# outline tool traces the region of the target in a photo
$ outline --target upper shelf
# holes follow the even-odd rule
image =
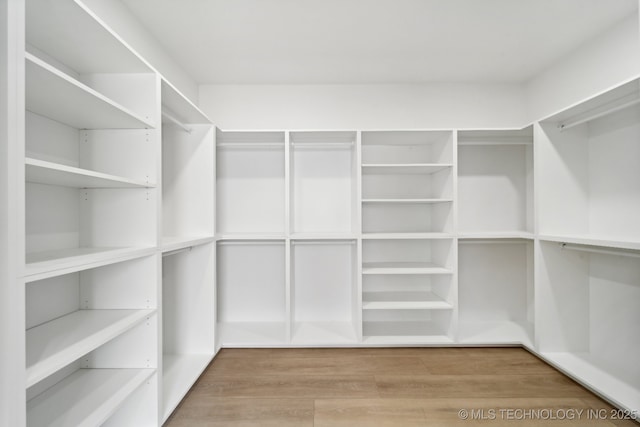
[[[79,74],[102,73],[146,73],[154,71],[150,66],[127,46],[125,42],[110,29],[79,0],[27,0],[26,5],[26,43],[51,56]]]
[[[440,265],[428,262],[365,262],[362,266],[362,274],[378,274],[382,275],[391,274],[451,274],[452,270],[444,267]]]
[[[154,128],[153,124],[96,91],[31,54],[26,53],[26,109],[32,112],[66,124],[78,129],[133,129]]]
[[[458,131],[458,146],[498,146],[521,145],[533,145],[533,127],[530,126],[526,128],[517,130],[484,130],[478,131],[474,130],[468,131]]]
[[[164,79],[162,79],[162,99],[163,111],[185,124],[212,124],[211,120],[192,102],[176,88],[170,83]]]
[[[379,175],[387,174],[391,175],[396,174],[432,174],[447,169],[451,169],[453,165],[449,163],[447,164],[421,163],[416,163],[412,164],[362,164],[362,170],[363,174],[381,174]]]
[[[147,188],[154,187],[156,184],[132,180],[130,179],[69,166],[40,160],[31,158],[26,158],[26,181],[36,183],[76,188]]]

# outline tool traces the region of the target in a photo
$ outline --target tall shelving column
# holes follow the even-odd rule
[[[529,348],[533,346],[534,287],[533,260],[534,217],[533,202],[533,130],[531,126],[523,129],[513,130],[467,130],[458,132],[458,272],[458,297],[459,317],[458,340],[461,344],[479,345],[490,344],[523,344]]]
[[[455,266],[456,250],[454,236],[454,133],[449,131],[362,131],[362,280],[363,338],[365,344],[426,344],[453,343],[456,320]]]
[[[215,141],[216,129],[208,118],[191,102],[167,81],[162,80],[162,218],[161,230],[162,264],[162,331],[161,422],[165,421],[211,361],[216,352],[215,310],[216,306],[215,267],[216,255],[214,222],[215,214]]]
[[[158,309],[160,257],[157,253],[159,220],[159,192],[160,120],[160,80],[158,74],[128,48],[81,3],[73,1],[27,0],[25,70],[26,84],[25,229],[26,393],[27,425],[81,425],[158,426]]]

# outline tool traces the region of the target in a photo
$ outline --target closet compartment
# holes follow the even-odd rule
[[[576,244],[541,241],[536,249],[536,272],[538,283],[536,290],[536,321],[537,351],[548,361],[578,381],[604,395],[619,407],[632,411],[640,409],[640,368],[637,362],[640,351],[640,339],[637,328],[640,323],[640,251]]]
[[[451,166],[453,162],[453,133],[449,131],[364,131],[362,135],[362,165],[368,167],[378,165],[408,167],[420,167]]]
[[[418,234],[453,234],[453,203],[449,201],[441,201],[425,200],[421,201],[409,200],[378,200],[363,200],[362,211],[362,232],[370,237],[376,237],[375,234],[383,234],[383,237],[398,234],[402,237]]]
[[[461,236],[505,236],[518,237],[533,233],[533,129],[531,127],[521,130],[483,131],[462,131],[458,133],[458,228]]]
[[[215,129],[206,116],[171,85],[163,79],[162,86],[162,243],[165,249],[177,249],[208,241],[213,241],[214,231],[215,177]]]
[[[637,248],[640,240],[640,224],[637,220],[640,215],[640,170],[636,164],[640,154],[640,99],[639,82],[635,80],[556,115],[542,122],[536,127],[537,163],[541,166],[537,174],[539,193],[539,233],[545,237],[558,237],[562,240],[583,239],[580,243]]]
[[[28,282],[26,286],[26,374],[28,425],[98,425],[125,410],[127,415],[116,425],[157,425],[157,392],[156,377],[158,338],[157,314],[158,256],[154,255],[129,261]],[[127,399],[139,403],[128,409],[120,405]]]
[[[367,200],[392,200],[396,199],[405,200],[452,200],[453,195],[452,174],[452,165],[362,165],[362,199]]]
[[[162,420],[165,421],[211,361],[216,351],[215,344],[214,326],[216,322],[215,311],[215,245],[212,243],[164,253],[162,259],[162,391],[163,395]]]
[[[534,293],[533,277],[533,242],[525,239],[460,239],[459,243],[458,256],[458,296],[459,324],[458,341],[462,344],[476,345],[491,344],[523,344],[531,348],[533,344]]]
[[[368,239],[363,241],[362,267],[362,274],[367,275],[390,274],[453,274],[455,250],[452,238],[440,238],[438,239]]]
[[[290,132],[291,156],[291,222],[290,229],[294,236],[335,234],[349,236],[358,230],[358,212],[356,205],[357,183],[356,177],[357,167],[356,145],[357,137],[356,132],[330,132]]]
[[[292,343],[307,345],[331,345],[354,344],[358,341],[357,331],[359,327],[359,299],[357,281],[357,253],[355,240],[291,240],[291,299]]]
[[[286,248],[284,240],[244,241],[218,241],[217,256],[217,315],[219,343],[227,347],[242,346],[265,346],[282,345],[288,342],[286,278]]]
[[[218,131],[217,138],[217,232],[230,238],[241,234],[254,235],[265,235],[284,237],[285,229],[285,132],[222,132]]]
[[[364,344],[381,345],[395,345],[449,344],[453,342],[453,310],[446,309],[388,310],[364,310],[363,315],[363,340]]]

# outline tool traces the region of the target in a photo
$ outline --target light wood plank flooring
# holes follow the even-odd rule
[[[367,349],[223,349],[164,426],[170,427],[217,426],[315,427],[346,426],[487,426],[639,426],[634,421],[611,420],[611,407],[593,394],[526,351],[519,348],[371,348]],[[460,410],[467,410],[468,419],[461,419]]]

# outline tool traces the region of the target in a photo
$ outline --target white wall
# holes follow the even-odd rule
[[[127,44],[145,59],[159,72],[194,103],[198,102],[198,91],[197,84],[163,49],[159,43],[146,29],[141,23],[129,10],[125,5],[118,0],[81,0],[84,4],[103,20],[109,27],[125,40]]]
[[[200,108],[223,129],[376,129],[449,128],[520,127],[526,122],[522,88],[518,85],[431,84],[411,85],[204,85],[200,87]]]
[[[634,78],[640,75],[640,39],[638,25],[638,15],[634,14],[598,37],[587,42],[580,48],[525,84],[528,107],[528,116],[530,121],[540,120],[568,107]]]

